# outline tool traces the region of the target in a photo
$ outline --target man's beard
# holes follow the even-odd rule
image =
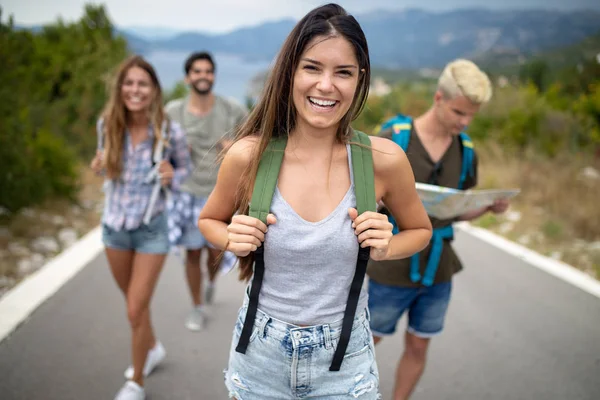
[[[190,85],[193,91],[197,93],[199,95],[207,95],[211,92],[213,84],[208,80],[204,79],[199,79],[194,82]],[[207,89],[198,89],[197,84],[201,82],[205,82],[208,83]]]

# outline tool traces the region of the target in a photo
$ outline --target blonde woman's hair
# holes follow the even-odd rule
[[[154,129],[154,146],[163,139],[161,130],[163,122],[168,119],[163,109],[162,91],[156,71],[145,59],[137,55],[133,55],[124,60],[120,65],[113,81],[109,98],[102,113],[104,136],[104,162],[108,178],[113,179],[119,178],[123,167],[122,162],[123,146],[126,128],[128,112],[122,99],[121,89],[127,73],[131,67],[139,67],[148,73],[154,86],[154,97],[147,115]]]
[[[490,99],[492,95],[492,85],[488,77],[477,65],[470,61],[465,59],[458,59],[447,64],[439,78],[438,83],[438,89],[448,100],[462,95],[475,104],[480,104],[487,103]]]

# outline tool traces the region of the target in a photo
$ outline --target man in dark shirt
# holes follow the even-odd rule
[[[430,338],[441,333],[450,298],[453,274],[461,270],[462,266],[450,243],[453,238],[445,237],[442,242],[440,259],[431,284],[423,283],[422,277],[425,273],[434,241],[419,254],[419,259],[413,267],[419,276],[416,280],[411,273],[411,259],[384,261],[370,261],[368,266],[369,284],[369,307],[371,314],[371,326],[376,344],[385,336],[394,334],[398,320],[408,310],[408,323],[405,339],[405,350],[397,368],[394,400],[408,399],[424,370]],[[462,169],[463,143],[459,135],[469,124],[482,105],[491,99],[492,88],[488,77],[472,62],[465,60],[456,60],[446,66],[440,77],[431,108],[411,123],[409,140],[406,153],[414,172],[416,182],[426,183],[458,189]],[[479,217],[487,212],[500,213],[508,209],[508,200],[501,200],[492,205],[451,220],[441,220],[431,217],[434,234],[451,229],[451,224],[456,221],[468,221]],[[470,172],[462,183],[461,189],[473,188],[477,183],[477,157],[474,155]],[[380,132],[380,136],[391,138],[394,127]]]

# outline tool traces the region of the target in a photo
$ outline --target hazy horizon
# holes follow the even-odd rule
[[[227,32],[241,28],[254,26],[267,22],[273,22],[288,18],[299,19],[313,8],[327,2],[316,0],[297,0],[293,2],[285,3],[278,0],[223,0],[208,4],[186,0],[171,0],[167,2],[160,0],[105,0],[94,4],[104,4],[113,23],[120,28],[144,30],[148,28],[167,31],[191,31],[217,34]],[[561,0],[505,0],[495,3],[479,0],[372,0],[368,2],[361,0],[344,0],[336,2],[346,8],[348,12],[358,15],[374,11],[389,10],[420,9],[431,12],[443,12],[469,8],[480,8],[494,10],[519,10],[536,9],[570,11],[594,9],[600,11],[600,2],[592,0],[572,0],[568,2]],[[3,19],[7,19],[12,15],[16,24],[23,26],[41,25],[55,22],[59,17],[66,22],[77,20],[82,16],[86,0],[57,0],[50,2],[43,0],[5,0],[1,6]]]

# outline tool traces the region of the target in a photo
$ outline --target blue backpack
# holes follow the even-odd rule
[[[411,281],[416,282],[421,281],[424,286],[431,286],[433,283],[441,255],[444,239],[453,239],[454,233],[452,224],[446,226],[434,229],[431,241],[433,245],[423,278],[421,276],[419,268],[419,252],[411,257],[411,271],[410,273]],[[399,114],[385,122],[376,128],[375,134],[379,134],[382,130],[392,129],[392,140],[402,148],[406,153],[410,141],[413,119],[409,116]],[[462,147],[462,163],[461,172],[458,185],[458,189],[462,190],[467,176],[474,176],[474,156],[473,143],[467,134],[463,132],[460,135]],[[399,233],[399,229],[396,222],[390,214],[388,218],[393,227],[393,234]]]
[[[410,136],[413,120],[410,116],[399,114],[388,120],[377,128],[376,134],[383,130],[392,128],[392,140],[402,148],[406,153],[410,140]],[[462,157],[462,164],[461,173],[458,186],[458,190],[462,190],[465,181],[468,176],[474,176],[473,160],[474,160],[473,142],[467,134],[463,132],[459,135],[461,140],[463,152]]]

